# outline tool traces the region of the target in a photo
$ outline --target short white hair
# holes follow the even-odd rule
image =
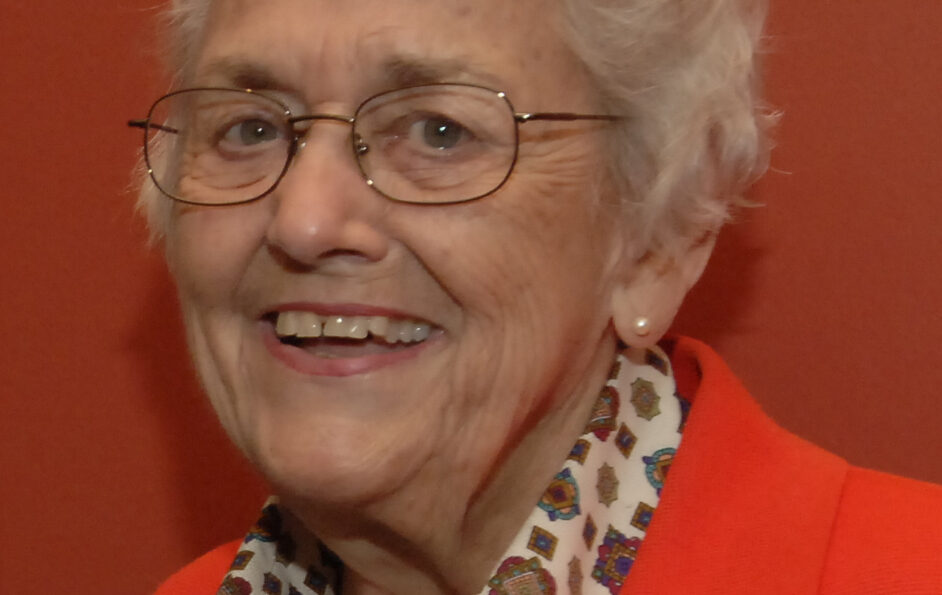
[[[595,82],[601,110],[626,117],[610,129],[610,173],[636,247],[642,252],[655,252],[670,257],[723,226],[735,206],[747,204],[742,193],[766,169],[770,144],[767,134],[775,118],[762,104],[760,95],[759,60],[767,0],[558,0],[562,6],[561,33]],[[177,84],[189,83],[212,0],[173,0],[164,18],[168,62]],[[170,202],[146,179],[139,195],[139,207],[145,214],[154,237],[161,237],[169,224]]]
[[[720,228],[735,206],[748,204],[742,193],[766,170],[770,148],[769,131],[776,117],[762,105],[759,61],[767,0],[563,0],[570,45],[594,79],[603,109],[629,117],[612,134],[612,173],[625,207],[625,214],[644,249],[670,255]]]

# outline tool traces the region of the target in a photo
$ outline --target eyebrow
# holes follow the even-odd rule
[[[476,67],[468,60],[457,58],[430,58],[409,54],[394,54],[384,59],[375,70],[378,74],[369,86],[375,92],[427,84],[454,82],[469,82],[491,86],[500,86],[500,81],[493,75]],[[247,56],[234,55],[220,57],[208,63],[200,72],[199,78],[220,79],[227,85],[244,89],[289,91],[294,88],[285,78],[276,74],[271,67],[258,62]]]
[[[237,88],[252,89],[286,89],[287,85],[272,73],[271,69],[249,59],[239,56],[226,56],[214,60],[201,70],[200,76],[212,78],[220,77],[227,83]]]
[[[381,63],[380,70],[383,79],[393,87],[404,87],[427,84],[449,82],[466,82],[470,79],[476,82],[497,82],[493,76],[473,66],[469,61],[458,58],[429,58],[403,54],[391,56]]]

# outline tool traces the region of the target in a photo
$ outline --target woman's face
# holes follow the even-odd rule
[[[175,206],[167,243],[168,258],[180,291],[191,345],[203,381],[227,432],[280,490],[320,501],[365,502],[408,489],[434,492],[444,487],[452,497],[467,500],[484,488],[504,456],[514,450],[522,437],[592,403],[613,356],[614,338],[610,323],[613,274],[622,254],[617,217],[606,194],[603,123],[532,122],[521,127],[520,153],[513,175],[499,191],[480,200],[456,205],[417,205],[392,202],[365,185],[349,146],[350,126],[333,120],[314,123],[305,145],[274,193],[253,203],[219,208]],[[193,86],[264,87],[300,112],[351,114],[365,97],[419,80],[474,83],[505,91],[519,111],[598,112],[587,78],[556,33],[553,11],[537,1],[471,0],[420,2],[398,0],[220,0],[214,3]],[[376,338],[312,339],[285,345],[276,334],[278,319],[287,328],[309,318],[311,312],[342,336],[357,332],[332,319],[358,317],[374,330],[424,325],[430,332],[393,344]]]

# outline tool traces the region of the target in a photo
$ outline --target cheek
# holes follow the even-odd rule
[[[508,414],[514,427],[558,397],[556,385],[568,364],[606,331],[610,317],[608,263],[614,227],[596,211],[594,197],[573,190],[587,184],[583,168],[581,180],[556,177],[553,183],[534,180],[506,187],[507,191],[467,205],[459,216],[450,211],[426,228],[443,230],[432,238],[448,238],[435,249],[418,252],[437,256],[426,264],[462,309],[461,360],[454,370],[467,376],[458,380],[458,387],[478,387],[466,393],[472,401],[464,404],[476,411],[497,411]],[[526,186],[527,192],[513,191]]]
[[[614,227],[609,219],[598,214],[594,182],[579,177],[531,176],[526,194],[515,196],[498,215],[482,218],[479,225],[470,224],[452,235],[449,265],[458,275],[453,276],[471,294],[490,303],[486,305],[495,316],[502,312],[529,311],[532,316],[558,315],[558,308],[573,306],[595,310],[598,305],[584,300],[603,298],[599,290],[606,282],[614,250]],[[492,197],[495,206],[505,197],[499,194]],[[577,312],[568,312],[566,316],[576,316]]]
[[[233,297],[258,249],[264,228],[264,217],[259,216],[257,205],[238,205],[237,207],[207,208],[181,207],[174,212],[167,238],[167,260],[183,299],[193,302],[197,308],[217,304]]]

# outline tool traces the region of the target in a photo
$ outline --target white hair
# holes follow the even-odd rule
[[[611,174],[637,248],[671,256],[720,228],[735,206],[747,204],[742,193],[766,168],[770,146],[767,133],[775,118],[761,104],[758,60],[767,0],[558,0],[563,7],[562,33],[595,82],[602,110],[626,117],[611,128]],[[184,85],[190,79],[212,0],[173,0],[165,15],[167,52],[176,81]],[[143,183],[138,206],[145,212],[154,237],[162,235],[169,223],[170,202],[149,182]]]
[[[747,187],[765,171],[770,147],[768,132],[776,117],[761,106],[758,57],[766,9],[766,0],[563,0],[570,44],[595,81],[603,109],[628,116],[612,136],[612,172],[625,207],[625,213],[641,247],[670,255],[720,228],[734,206],[748,204],[742,196]]]

